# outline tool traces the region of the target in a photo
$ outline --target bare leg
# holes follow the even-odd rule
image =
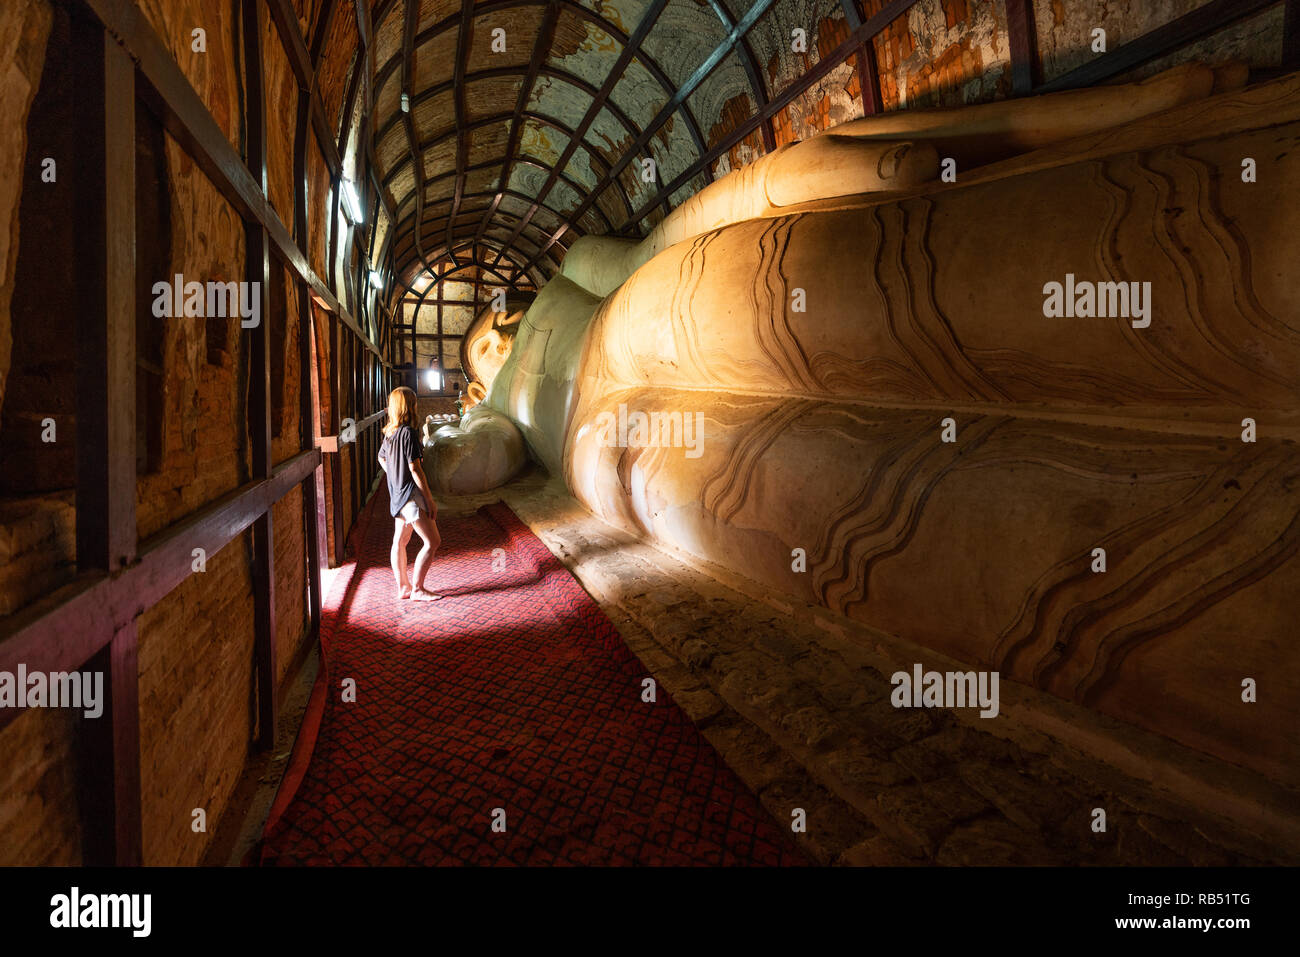
[[[399,516],[395,520],[395,527],[394,536],[390,553],[390,561],[399,590],[399,598],[405,599],[410,597],[412,590],[412,586],[408,576],[408,562],[406,548],[412,533],[412,526]]]
[[[416,558],[413,578],[414,588],[411,597],[418,600],[434,600],[442,596],[434,595],[424,589],[424,581],[435,553],[440,543],[440,536],[433,518],[422,513],[421,517],[414,523],[415,530],[422,538],[422,547]]]

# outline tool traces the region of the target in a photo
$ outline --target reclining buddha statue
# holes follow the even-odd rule
[[[1300,278],[1287,237],[1300,234],[1300,205],[1267,199],[1300,191],[1300,152],[1276,145],[1300,132],[1300,81],[1290,77],[1242,92],[1241,68],[1187,64],[1137,82],[958,108],[867,116],[779,149],[699,190],[641,240],[582,236],[521,318],[508,355],[459,430],[434,444],[431,474],[441,491],[483,491],[510,480],[531,456],[599,518],[694,560],[727,568],[763,587],[1150,729],[1277,778],[1300,785],[1300,652],[1282,638],[1288,598],[1300,587],[1300,469],[1295,412],[1300,386]],[[1044,288],[1067,279],[1100,284],[1148,283],[1149,325],[1123,314],[1048,316]],[[1262,706],[1204,713],[1209,700],[1255,663],[1269,644],[1293,663],[1268,715]],[[1269,163],[1270,193],[1242,181],[1243,156]],[[1242,442],[1244,418],[1260,438]],[[687,448],[685,425],[700,424]]]

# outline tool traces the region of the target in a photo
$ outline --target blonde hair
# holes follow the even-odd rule
[[[414,427],[416,422],[416,396],[413,390],[404,386],[399,386],[390,392],[387,408],[387,421],[383,429],[384,436],[390,436],[402,426]]]

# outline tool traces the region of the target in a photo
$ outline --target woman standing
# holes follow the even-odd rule
[[[436,509],[422,465],[422,445],[416,429],[416,395],[409,387],[399,387],[390,392],[383,442],[377,459],[386,474],[390,498],[390,513],[396,521],[390,559],[401,599],[432,601],[442,597],[424,590],[423,584],[440,540],[435,521]],[[421,536],[422,546],[416,558],[413,579],[409,577],[406,548],[413,530]]]

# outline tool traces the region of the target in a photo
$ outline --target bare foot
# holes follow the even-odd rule
[[[443,596],[434,594],[422,588],[418,588],[413,590],[410,596],[412,600],[419,601],[433,601],[440,600]]]
[[[399,599],[403,600],[411,598],[412,594],[412,587],[409,585],[402,585],[399,590]]]

